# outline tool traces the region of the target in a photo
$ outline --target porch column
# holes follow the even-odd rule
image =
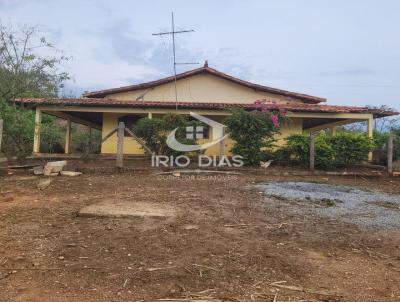
[[[42,111],[38,108],[36,108],[35,121],[34,138],[33,149],[33,153],[39,153],[40,151],[40,135],[42,116]]]
[[[372,115],[371,116],[366,123],[368,123],[367,126],[368,136],[369,138],[373,138],[374,121],[374,119]],[[373,153],[371,152],[369,152],[368,156],[368,160],[371,161],[373,160]]]
[[[70,153],[71,139],[71,119],[68,118],[67,121],[65,141],[65,154],[69,154]]]
[[[332,131],[332,135],[336,135],[337,131],[337,126],[332,126],[331,131]]]
[[[151,119],[152,119],[152,113],[150,113],[152,112],[148,113],[148,118]]]

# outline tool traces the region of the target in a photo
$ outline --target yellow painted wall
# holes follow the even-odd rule
[[[280,133],[274,137],[277,139],[276,145],[278,146],[282,146],[286,143],[285,139],[289,136],[295,134],[302,134],[303,132],[303,119],[301,118],[290,118],[289,120],[285,122],[281,128]]]
[[[232,82],[210,74],[201,74],[183,79],[177,81],[178,101],[195,102],[231,103],[252,103],[259,99],[266,99],[278,102],[288,102],[286,97],[266,92],[256,91],[252,89]],[[144,101],[175,101],[175,92],[174,83],[172,82],[158,86],[146,91],[147,89],[128,92],[110,94],[105,97],[109,98],[127,100],[134,100],[139,96],[145,93]],[[293,99],[295,102],[302,103],[302,101]]]
[[[103,113],[103,124],[102,135],[103,139],[106,136],[118,126],[118,118],[127,114],[109,113]],[[132,137],[124,137],[124,154],[128,154],[143,155],[144,153],[143,149],[142,149],[140,144],[135,141]],[[101,153],[108,154],[115,154],[117,151],[117,134],[115,133],[102,144]]]

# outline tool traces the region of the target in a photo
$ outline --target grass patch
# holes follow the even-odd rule
[[[388,201],[377,201],[372,203],[376,204],[375,205],[383,207],[389,209],[400,210],[400,205],[396,203]]]
[[[288,199],[280,195],[276,194],[270,194],[267,196],[274,198],[278,200],[286,200]]]
[[[323,198],[319,200],[316,200],[317,203],[323,206],[330,207],[334,206],[336,205],[336,201],[335,199]]]
[[[306,201],[307,201],[314,204],[325,207],[332,207],[336,205],[338,204],[336,203],[342,203],[342,201],[338,199],[323,198],[319,199],[314,199],[308,196],[305,197]],[[303,201],[304,203],[304,200],[300,200],[298,201]]]

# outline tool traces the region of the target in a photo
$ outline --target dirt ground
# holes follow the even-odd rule
[[[0,178],[0,301],[132,301],[202,299],[218,299],[229,301],[400,301],[400,230],[380,229],[362,229],[354,225],[312,215],[299,215],[290,210],[290,203],[266,197],[253,187],[253,183],[272,181],[315,181],[354,186],[392,193],[400,193],[400,180],[384,178],[376,179],[305,176],[293,177],[234,175],[219,177],[176,178],[155,176],[150,172],[137,174],[85,175],[78,177],[56,177],[48,188],[39,191],[36,186],[41,177],[16,175]],[[106,200],[158,204],[173,210],[175,217],[134,217],[110,218],[82,217],[76,214],[82,208]]]

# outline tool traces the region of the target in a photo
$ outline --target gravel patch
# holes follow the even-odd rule
[[[303,210],[310,210],[321,216],[337,219],[344,222],[350,223],[354,223],[362,227],[389,228],[400,228],[400,195],[394,195],[378,192],[361,190],[353,187],[314,183],[302,182],[271,182],[257,185],[257,188],[263,191],[267,197],[266,201],[272,201],[271,197],[277,201],[283,202],[287,201],[293,203],[294,210],[300,212]]]

